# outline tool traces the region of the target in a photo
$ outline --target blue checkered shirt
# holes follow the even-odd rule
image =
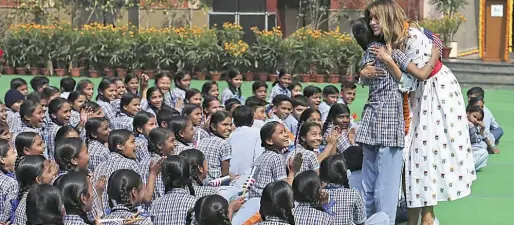
[[[293,208],[292,212],[294,217],[295,223],[296,224],[302,224],[308,225],[306,224],[318,225],[333,224],[333,222],[334,218],[330,215],[327,213],[314,208],[308,203],[298,202],[295,208]]]
[[[12,111],[10,108],[7,108],[7,116],[6,121],[9,127],[9,130],[13,133],[14,133],[18,132],[21,127],[22,122],[20,116],[21,115],[17,112]]]
[[[364,107],[361,124],[356,133],[356,142],[358,143],[376,146],[395,147],[403,147],[405,134],[404,131],[403,108],[403,101],[401,92],[399,91],[399,87],[392,75],[388,73],[385,77],[373,79],[365,80],[365,84],[369,86],[369,95],[368,100]],[[381,62],[368,50],[365,53],[360,63],[361,69],[368,63],[375,62],[375,67],[381,68],[387,71],[386,66]],[[392,57],[402,70],[405,71],[410,61],[405,55],[398,50],[394,50]],[[369,46],[383,46],[382,44],[374,42]]]
[[[286,164],[297,154],[300,153],[302,156],[303,161],[299,171],[296,173],[298,174],[304,171],[310,170],[314,170],[315,171],[319,170],[320,165],[317,159],[316,153],[313,151],[305,149],[302,145],[298,144],[297,144],[295,149],[289,153],[287,157]]]
[[[91,140],[90,138],[88,144],[87,142],[88,151],[90,156],[90,160],[88,165],[88,169],[93,172],[94,172],[96,167],[101,163],[107,160],[110,153],[110,150],[103,144],[96,140]]]
[[[176,145],[174,150],[174,154],[176,155],[180,154],[180,152],[190,149],[192,149],[195,147],[188,145],[186,145],[178,141],[176,141]]]
[[[146,158],[139,162],[139,167],[141,172],[141,176],[144,183],[147,184],[149,179],[150,171],[150,166],[151,162],[155,162],[161,158],[162,157],[154,153],[152,153],[150,157]],[[154,200],[163,196],[164,196],[165,192],[165,188],[162,179],[161,173],[160,172],[156,179],[153,197],[151,198]]]
[[[334,205],[329,210],[336,215],[333,216],[335,217],[333,221],[334,225],[349,225],[362,224],[366,221],[367,217],[366,212],[364,207],[364,203],[362,198],[357,190],[345,188],[340,185],[334,184],[330,184],[324,189],[328,192],[330,201],[334,201]]]
[[[224,105],[226,100],[231,99],[237,99],[243,103],[242,99],[244,99],[239,94],[235,93],[233,93],[228,87],[224,89],[221,95],[221,104]]]
[[[348,133],[344,131],[342,131],[342,133],[338,136],[337,143],[337,148],[336,150],[337,154],[343,154],[344,151],[352,145],[349,140],[348,137]],[[324,143],[325,141],[326,143],[326,139],[331,132],[332,132],[333,128],[334,127],[332,123],[329,123],[328,127],[323,136]]]
[[[207,178],[210,180],[215,179],[221,177],[222,173],[221,168],[222,161],[226,161],[231,159],[232,149],[230,144],[225,140],[217,136],[212,135],[212,136],[204,139],[199,142],[197,149],[203,152],[206,158],[208,165],[208,171]]]
[[[71,110],[71,113],[69,122],[71,126],[76,127],[77,127],[77,126],[80,122],[80,113],[74,110]]]
[[[110,103],[112,107],[113,108],[115,113],[117,113],[121,112],[120,107],[121,99],[116,99],[110,102]]]
[[[26,208],[26,202],[27,196],[29,191],[27,189],[27,192],[25,192],[19,202],[17,207],[15,211],[15,224],[18,225],[25,225],[27,221]]]
[[[254,185],[250,186],[249,194],[249,198],[260,197],[262,196],[262,192],[267,184],[287,178],[286,165],[285,159],[283,155],[270,150],[265,150],[256,160],[253,164],[251,168],[256,167],[254,177],[255,181]]]
[[[135,138],[136,146],[136,157],[138,162],[142,161],[144,159],[150,158],[150,154],[148,150],[148,141],[146,137],[144,135],[140,134]]]
[[[7,222],[10,218],[10,217],[13,212],[13,210],[11,202],[17,199],[18,195],[18,184],[15,178],[11,177],[7,175],[2,172],[0,172],[0,222]]]
[[[193,144],[197,146],[199,141],[204,139],[210,137],[210,134],[204,129],[199,126],[198,126],[194,128],[194,131]]]
[[[281,85],[277,83],[276,85],[272,87],[268,100],[269,103],[272,103],[276,95],[287,95],[285,96],[291,97],[291,91],[288,89],[281,86]]]
[[[77,215],[68,214],[63,217],[63,224],[66,225],[87,225],[90,223],[86,223],[81,217]]]
[[[48,149],[46,145],[47,141],[46,142],[46,137],[44,131],[44,127],[38,128],[33,127],[29,125],[22,121],[21,122],[21,126],[17,133],[14,133],[13,137],[12,135],[12,142],[13,146],[15,146],[14,144],[17,136],[19,133],[26,132],[32,132],[36,133],[42,138],[44,143],[45,143],[44,154],[45,158],[49,159],[48,158]]]
[[[288,225],[290,224],[287,220],[281,219],[277,217],[272,216],[268,216],[264,221],[256,223],[255,225]]]
[[[104,113],[105,116],[110,122],[111,120],[112,122],[116,115],[116,112],[112,105],[108,102],[102,101],[104,100],[99,99],[98,101],[97,99],[97,103],[100,107]]]
[[[181,89],[176,87],[172,89],[172,98],[174,102],[173,101],[173,105],[175,105],[179,99],[185,100],[185,96],[186,94],[185,90]]]
[[[133,127],[133,118],[122,112],[118,112],[116,117],[110,122],[110,125],[112,130],[119,130],[123,129],[127,130],[131,132],[134,132]]]
[[[46,146],[48,153],[49,159],[54,159],[55,157],[55,137],[58,131],[61,127],[61,126],[52,121],[51,120],[48,124],[48,125],[44,131],[44,139],[46,142]]]
[[[133,216],[135,212],[132,211],[128,208],[124,206],[120,205],[115,205],[112,209],[111,213],[103,218],[104,219],[124,219],[129,218]],[[138,216],[138,218],[144,219],[135,223],[133,224],[135,225],[153,225],[152,221],[151,221],[150,217],[146,217]],[[103,223],[101,224],[110,225],[123,225],[126,223],[123,221],[119,221],[115,222],[111,222]]]
[[[190,194],[188,190],[183,189],[179,188],[174,189],[170,190],[162,197],[158,199],[153,202],[151,207],[150,214],[152,221],[155,225],[186,225],[186,220],[187,214],[190,209],[194,208],[196,202],[196,198]]]
[[[173,108],[176,105],[173,103],[177,101],[175,100],[173,95],[172,95],[171,91],[167,91],[169,92],[163,92],[164,94],[163,98],[163,102],[164,104]]]
[[[216,195],[217,193],[217,191],[215,187],[207,186],[202,186],[198,185],[194,180],[192,183],[194,191],[195,191],[195,197],[198,199],[205,196],[212,195]]]

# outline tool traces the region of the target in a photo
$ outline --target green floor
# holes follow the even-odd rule
[[[436,215],[439,219],[442,225],[450,224],[453,225],[499,225],[514,224],[514,175],[512,174],[514,170],[514,154],[513,150],[510,146],[514,146],[514,120],[512,117],[514,114],[514,90],[486,90],[486,105],[490,109],[505,132],[504,136],[501,140],[501,144],[498,146],[501,151],[500,155],[490,155],[488,166],[478,173],[478,179],[473,185],[473,192],[471,196],[458,201],[441,203],[436,209]],[[359,88],[356,101],[352,104],[351,109],[360,115],[364,104],[367,98],[367,90],[364,88]],[[2,99],[9,86],[9,81],[16,76],[1,75],[0,80],[0,95]],[[247,96],[251,95],[251,83],[245,82],[243,85],[243,95]],[[192,87],[200,89],[203,82],[193,80]],[[59,78],[51,77],[51,85],[59,86]],[[226,82],[221,81],[220,84],[220,91],[226,86]],[[30,81],[31,76],[22,76],[25,80]],[[99,79],[94,79],[93,82],[98,83]],[[327,85],[321,84],[320,87]]]

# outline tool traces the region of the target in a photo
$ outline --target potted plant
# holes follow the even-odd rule
[[[277,69],[278,61],[281,56],[280,46],[282,41],[282,35],[281,31],[279,27],[275,27],[269,31],[261,31],[256,26],[250,29],[255,33],[256,37],[256,43],[251,46],[251,51],[250,57],[253,62],[256,71],[269,73],[270,81],[278,79],[273,75],[277,74],[273,72]]]

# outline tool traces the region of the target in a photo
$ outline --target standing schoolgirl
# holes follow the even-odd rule
[[[168,128],[172,130],[175,135],[176,144],[177,144],[175,148],[175,154],[178,154],[183,151],[189,149],[194,148],[188,143],[193,143],[194,133],[194,128],[193,124],[190,119],[189,119],[185,116],[177,116],[172,118],[171,118],[170,122],[169,120]]]
[[[113,130],[122,129],[133,131],[133,118],[136,114],[136,113],[140,111],[140,97],[130,92],[126,92],[121,98],[119,107],[120,109],[116,117],[110,123],[110,125]]]
[[[227,80],[228,86],[228,87],[223,90],[221,98],[221,104],[223,104],[224,105],[226,100],[233,98],[239,99],[243,103],[243,99],[241,89],[242,81],[243,83],[243,78],[241,74],[238,70],[235,69],[231,69],[224,73]]]
[[[136,146],[136,151],[137,161],[139,162],[146,158],[150,158],[150,155],[148,151],[148,137],[151,130],[157,127],[157,121],[154,115],[144,111],[140,111],[134,116],[133,125],[133,131],[135,136]]]
[[[141,109],[154,115],[157,115],[159,110],[165,105],[171,107],[171,105],[168,105],[164,103],[164,95],[162,91],[158,88],[154,86],[155,87],[150,87],[146,92],[146,101],[141,102]]]
[[[150,214],[152,221],[155,225],[167,225],[171,224],[178,225],[182,225],[186,224],[186,218],[189,210],[193,208],[196,202],[195,193],[190,180],[190,169],[187,160],[181,156],[173,155],[164,159],[161,165],[161,172],[166,194],[162,197],[155,200],[152,204]]]
[[[171,75],[165,74],[166,73],[161,73],[155,76],[155,87],[160,90],[163,95],[163,104],[167,105],[171,107],[177,108],[177,104],[178,100],[174,100],[173,97],[174,97],[171,91],[171,83],[172,79]],[[148,98],[148,94],[147,92],[147,96]],[[183,100],[182,98],[180,102]],[[181,107],[182,106],[178,107],[181,108]]]
[[[272,84],[272,88],[271,92],[269,96],[268,102],[273,102],[274,97],[279,94],[284,95],[291,97],[291,92],[288,88],[291,83],[292,77],[291,73],[286,71],[285,69],[282,69],[278,71],[278,81],[277,81]]]
[[[107,160],[108,156],[110,152],[106,145],[108,142],[108,138],[111,131],[109,127],[109,122],[106,118],[103,117],[99,118],[95,118],[89,119],[86,123],[85,127],[86,133],[86,143],[90,157],[90,161],[88,165],[88,169],[94,172],[97,166],[101,163]]]
[[[173,88],[172,92],[174,103],[175,105],[178,99],[185,100],[186,98],[186,90],[190,87],[191,79],[191,75],[188,73],[181,71],[180,71],[175,74],[174,79],[175,88]]]
[[[87,102],[88,101],[92,101],[94,93],[94,86],[93,82],[87,79],[82,79],[77,83],[76,90],[85,94]]]
[[[84,93],[77,91],[73,91],[69,94],[67,99],[71,106],[71,112],[70,117],[69,124],[75,127],[79,125],[80,121],[80,117],[81,107],[87,100],[86,101],[86,96]],[[83,128],[83,123],[82,126]]]
[[[17,152],[17,156],[16,165],[17,166],[20,160],[21,161],[25,156],[32,155],[39,155],[43,156],[45,151],[45,145],[43,139],[39,134],[32,132],[23,132],[19,134],[18,134],[14,140],[14,145]]]
[[[113,80],[109,78],[103,78],[98,87],[97,104],[100,105],[100,106],[104,113],[106,117],[109,121],[113,121],[116,115],[116,111],[114,107],[111,105],[111,101],[115,100],[116,86],[115,82],[113,82]]]
[[[201,92],[197,89],[193,88],[189,88],[185,90],[185,97],[184,102],[187,103],[201,105],[202,103],[202,96]]]
[[[65,213],[64,210],[64,205],[62,197],[61,192],[58,188],[48,184],[38,184],[31,189],[27,195],[26,203],[26,214],[31,216],[27,218],[27,225],[36,225],[40,224],[51,225],[61,225],[63,224],[62,220]]]
[[[186,224],[190,225],[193,224],[191,217],[193,217],[193,212],[196,224],[201,225],[230,225],[231,223],[230,218],[232,213],[229,208],[230,207],[227,200],[218,195],[209,195],[198,199],[195,205],[194,210],[190,210],[188,214],[187,220]]]
[[[334,219],[331,215],[324,211],[322,204],[329,199],[323,199],[328,196],[322,197],[321,181],[316,172],[312,171],[304,171],[295,178],[292,186],[295,200],[297,203],[296,207],[292,210],[295,221],[295,224],[332,224]]]
[[[259,213],[263,221],[255,224],[256,225],[288,225],[295,224],[294,217],[292,213],[292,210],[294,206],[294,200],[293,191],[290,184],[284,181],[276,181],[266,185],[263,191],[262,196],[260,200],[260,208]]]
[[[20,116],[19,112],[21,105],[25,99],[25,97],[22,93],[15,89],[11,89],[6,92],[4,100],[5,100],[5,105],[7,108],[7,122],[12,132],[14,133],[21,129],[21,123]]]
[[[18,184],[16,180],[14,172],[15,168],[15,163],[17,154],[11,144],[9,140],[0,139],[0,200],[0,222],[4,223],[8,222],[13,212],[12,202],[16,201],[18,194]]]
[[[252,91],[253,95],[260,99],[265,100],[266,100],[267,94],[268,84],[267,86],[266,82],[258,80],[259,81],[255,81],[252,85]]]
[[[55,181],[54,186],[58,187],[61,191],[65,209],[66,209],[66,214],[63,218],[63,225],[85,225],[90,224],[86,214],[93,209],[93,202],[94,196],[93,189],[93,185],[87,171],[82,170],[67,173]]]
[[[136,160],[135,145],[135,138],[132,132],[125,130],[115,130],[110,133],[108,143],[110,153],[106,161],[100,163],[94,172],[94,178],[97,180],[103,177],[110,177],[113,172],[122,169],[130,169],[140,174],[140,170]],[[158,173],[158,166],[154,166],[157,164],[151,164],[150,175],[148,180],[148,184],[145,189],[144,200],[146,202],[150,202],[152,198],[156,177]],[[107,201],[108,197],[105,191],[102,197],[104,210],[109,211]]]
[[[210,137],[200,140],[197,148],[205,154],[209,166],[208,175],[208,179],[212,180],[224,176],[229,175],[230,160],[232,151],[230,144],[226,140],[232,131],[232,117],[227,111],[218,111],[211,116],[209,125]]]
[[[141,170],[141,176],[145,185],[149,180],[151,171],[150,166],[153,163],[155,163],[161,159],[174,154],[175,142],[175,138],[174,134],[170,130],[163,128],[156,128],[151,130],[149,134],[149,141],[148,150],[150,153],[150,157],[146,158],[139,162],[140,172]],[[155,184],[155,188],[154,192],[153,199],[157,199],[165,195],[164,186],[162,180],[162,176],[163,175],[159,174],[156,179]]]
[[[15,170],[16,177],[19,185],[18,200],[17,206],[15,212],[15,216],[14,220],[15,224],[26,224],[27,219],[26,208],[26,199],[28,192],[33,185],[40,184],[50,184],[55,178],[57,174],[58,169],[55,163],[48,160],[44,157],[40,155],[29,155],[20,161]]]
[[[202,91],[202,97],[204,98],[209,97],[218,98],[219,96],[219,89],[218,84],[214,81],[206,81],[202,86],[201,93]]]
[[[194,128],[194,135],[192,143],[194,147],[198,145],[199,140],[202,140],[210,136],[208,132],[202,127],[203,116],[202,115],[202,107],[199,106],[194,104],[186,104],[183,109],[182,114],[182,115],[187,116],[192,123],[192,124]],[[180,144],[179,145],[177,149],[179,150],[181,149]],[[210,98],[208,99],[212,99],[214,98]],[[217,101],[218,103],[219,105],[219,101]]]
[[[139,174],[132,170],[124,169],[113,172],[110,178],[108,185],[109,187],[107,191],[109,198],[109,205],[112,209],[110,214],[104,217],[105,220],[120,219],[120,221],[107,222],[106,225],[123,225],[129,218],[133,218],[137,211],[136,207],[140,205],[142,201],[144,188],[143,181]],[[139,225],[153,225],[149,217],[137,216],[134,219],[139,221],[133,223]]]
[[[337,146],[337,153],[342,154],[346,149],[352,145],[349,139],[350,119],[350,111],[347,105],[340,103],[336,103],[331,107],[323,126],[323,130],[322,135],[326,138],[332,131],[336,131],[338,133]]]
[[[49,159],[54,159],[55,144],[54,140],[56,134],[60,127],[70,124],[69,123],[71,112],[71,105],[64,99],[59,97],[54,99],[50,101],[48,108],[51,121],[50,120],[47,126],[44,130],[44,138],[46,142],[46,146],[48,150]]]
[[[321,128],[317,123],[311,122],[307,122],[302,124],[297,136],[298,142],[295,146],[295,149],[288,154],[288,161],[297,154],[301,154],[303,161],[301,168],[298,172],[300,173],[307,170],[312,170],[318,172],[319,168],[319,164],[316,153],[314,151],[320,147],[322,141]]]

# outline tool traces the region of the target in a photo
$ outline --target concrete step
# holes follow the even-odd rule
[[[510,89],[514,89],[514,73],[502,73],[486,71],[481,70],[465,69],[451,69],[452,71],[459,81],[459,83],[465,86],[486,86],[505,87]]]
[[[505,74],[510,74],[514,76],[514,64],[510,62],[484,62],[480,60],[470,60],[454,59],[444,60],[444,64],[453,70],[479,71],[485,73],[502,74],[507,75]]]

